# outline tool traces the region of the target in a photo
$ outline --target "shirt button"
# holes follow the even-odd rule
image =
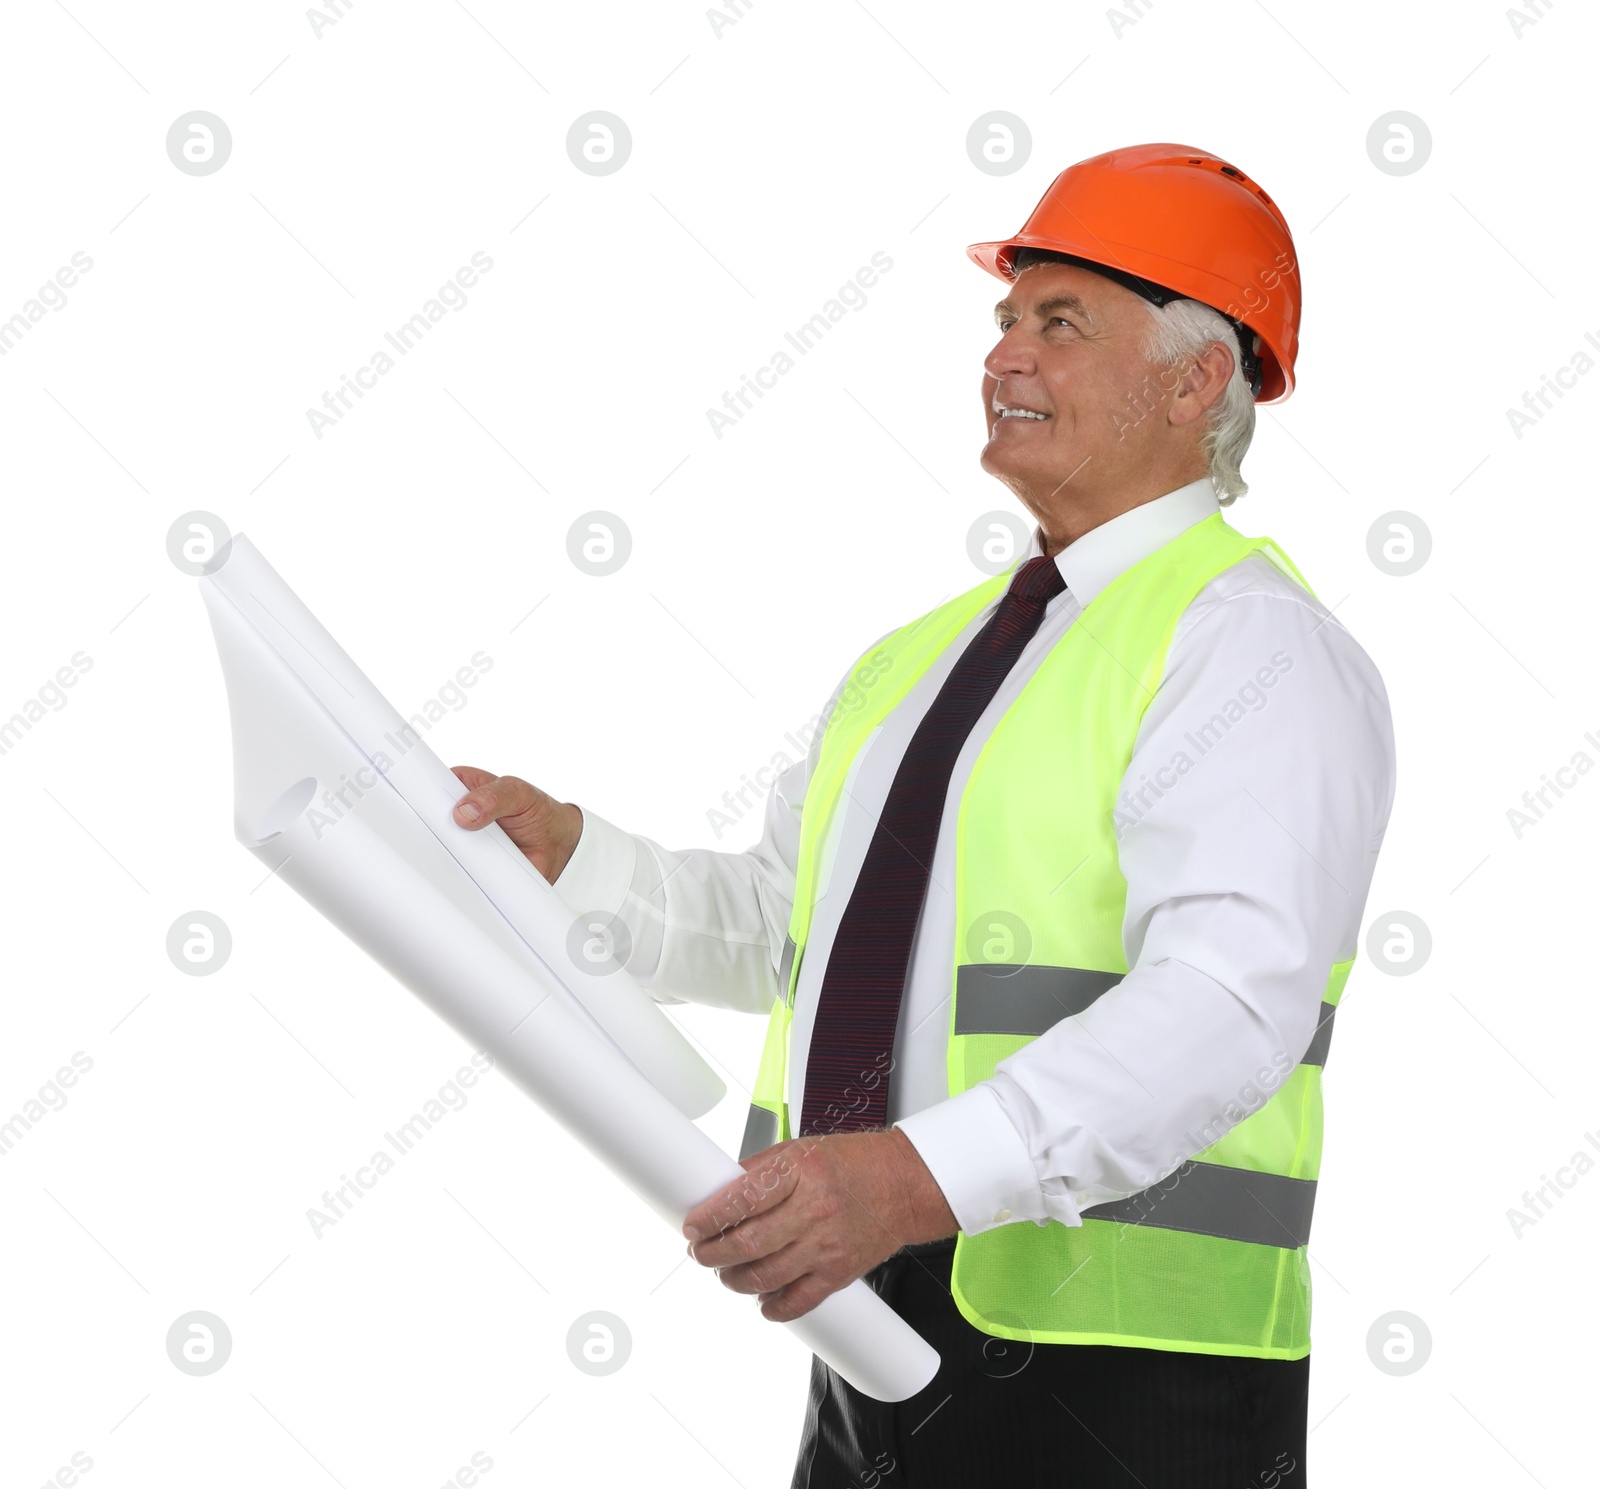
[[[1012,1218],[1012,1211],[1007,1208],[1003,1208],[996,1212],[994,1219],[996,1223],[1003,1223]]]

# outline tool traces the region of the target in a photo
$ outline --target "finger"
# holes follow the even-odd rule
[[[689,1241],[700,1241],[776,1206],[792,1193],[797,1182],[798,1162],[789,1152],[796,1144],[786,1142],[771,1149],[743,1175],[692,1209],[685,1217],[683,1233]]]
[[[691,1257],[705,1267],[729,1268],[757,1261],[781,1250],[793,1240],[793,1224],[785,1229],[778,1211],[753,1217],[707,1238],[690,1244],[688,1249]],[[777,1287],[779,1283],[774,1282],[768,1286]]]
[[[532,807],[535,800],[532,786],[518,777],[498,776],[478,784],[454,808],[455,820],[468,827],[482,828],[490,822],[518,815]],[[477,815],[471,813],[475,807]]]
[[[494,779],[493,773],[471,766],[450,767],[451,771],[463,785],[470,790]]]
[[[808,1273],[780,1290],[762,1297],[760,1306],[763,1317],[773,1322],[787,1323],[805,1315],[821,1303],[837,1289],[814,1274]]]
[[[742,1294],[769,1294],[782,1289],[806,1274],[806,1263],[800,1258],[798,1245],[791,1242],[773,1253],[748,1263],[720,1268],[718,1276],[723,1286]]]
[[[480,789],[492,783],[497,777],[492,773],[472,766],[451,767],[452,772],[468,790],[455,804],[452,814],[459,825],[474,829],[488,824],[493,818],[487,815],[488,801]],[[464,816],[462,809],[470,804],[476,808],[477,815],[473,817]]]
[[[790,1144],[774,1146],[759,1162],[751,1164],[743,1175],[691,1210],[685,1218],[683,1232],[691,1242],[709,1238],[771,1209],[788,1197],[795,1188],[797,1163],[786,1151]]]

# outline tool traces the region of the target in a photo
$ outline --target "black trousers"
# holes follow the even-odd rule
[[[1303,1489],[1310,1356],[1294,1362],[1105,1345],[1029,1344],[987,1336],[965,1321],[949,1290],[955,1238],[904,1249],[867,1274],[867,1283],[941,1353],[941,1369],[928,1387],[902,1403],[880,1403],[860,1393],[814,1356],[804,1431],[790,1489],[983,1489],[996,1484],[1016,1489]]]

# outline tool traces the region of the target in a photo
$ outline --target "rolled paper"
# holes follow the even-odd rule
[[[263,824],[270,830],[251,850],[285,882],[475,1046],[490,1052],[499,1068],[677,1231],[693,1206],[742,1177],[744,1169],[668,1101],[617,1051],[597,1039],[568,1003],[486,939],[358,816],[317,837],[305,809],[318,793],[315,780],[300,782]],[[862,1281],[857,1280],[787,1327],[856,1388],[881,1401],[903,1400],[929,1383],[938,1366],[937,1353]]]
[[[745,1175],[743,1168],[692,1122],[683,1098],[696,1089],[639,1032],[643,1024],[603,1020],[563,973],[569,916],[559,911],[552,941],[540,941],[550,928],[492,899],[484,880],[506,895],[517,882],[456,855],[449,838],[477,836],[430,822],[354,729],[394,726],[387,704],[308,616],[298,614],[253,568],[248,583],[235,570],[234,598],[208,577],[201,580],[227,683],[234,739],[236,834],[259,860],[468,1041],[492,1055],[499,1069],[678,1232],[689,1210]],[[928,1385],[938,1368],[938,1353],[859,1279],[785,1327],[853,1386],[877,1400],[902,1401]],[[408,778],[416,798],[447,819],[460,783],[427,800],[425,769]],[[228,563],[254,552],[237,539]],[[305,674],[325,668],[321,692]],[[268,644],[275,623],[284,633]]]
[[[543,962],[566,994],[576,1000],[617,1046],[686,1115],[699,1117],[716,1105],[727,1090],[720,1078],[617,960],[602,962],[603,975],[577,967],[567,948],[576,916],[498,825],[469,830],[455,823],[452,810],[467,789],[384,697],[246,537],[233,536],[219,565],[199,581],[216,628],[220,603],[230,603],[241,619],[272,649],[364,757],[342,796],[374,789],[380,775],[470,877],[532,956]],[[260,811],[274,783],[279,790],[287,783],[254,766],[241,778],[236,730],[236,810]],[[326,789],[341,789],[340,777],[323,778]],[[237,688],[229,675],[230,709]]]

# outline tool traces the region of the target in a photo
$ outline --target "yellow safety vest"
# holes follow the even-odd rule
[[[948,1091],[954,1096],[992,1075],[998,1063],[1064,1017],[1080,1012],[1129,972],[1121,941],[1126,891],[1117,853],[1118,798],[1145,709],[1156,692],[1177,621],[1207,582],[1259,548],[1309,592],[1308,583],[1271,538],[1241,535],[1216,512],[1113,579],[1055,645],[984,743],[961,796],[955,828],[955,925],[947,1053]],[[1137,1196],[1085,1209],[1081,1226],[1024,1221],[957,1238],[951,1287],[962,1315],[989,1335],[1042,1342],[1111,1344],[1292,1360],[1309,1353],[1311,1288],[1306,1251],[1322,1141],[1321,1067],[1352,958],[1326,968],[1321,1018],[1309,1050],[1287,1052],[1240,1096],[1235,1125],[1186,1157],[1175,1170]],[[793,1000],[818,890],[819,852],[853,760],[870,734],[971,621],[1009,587],[1010,571],[986,581],[901,628],[861,659],[879,678],[831,713],[803,809],[794,903],[742,1156],[792,1137],[786,1095]]]

